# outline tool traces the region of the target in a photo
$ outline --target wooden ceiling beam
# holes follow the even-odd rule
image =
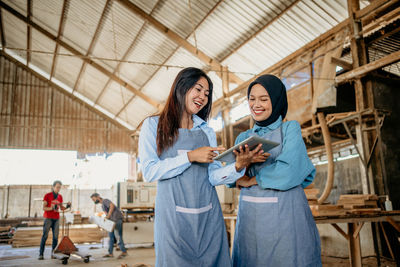
[[[340,75],[335,78],[335,83],[340,84],[348,81],[351,80],[360,78],[368,74],[368,73],[378,69],[397,62],[400,61],[400,51],[397,51],[382,58],[377,60],[361,66],[345,73]]]

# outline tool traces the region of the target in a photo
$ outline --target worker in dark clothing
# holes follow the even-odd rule
[[[114,222],[115,224],[114,231],[109,232],[109,244],[108,253],[103,257],[113,257],[113,252],[114,240],[118,237],[118,244],[122,253],[117,257],[120,259],[127,256],[126,248],[125,248],[123,240],[123,215],[119,208],[113,203],[108,199],[102,199],[98,193],[92,193],[91,197],[95,204],[101,204],[103,210],[106,214],[106,218]]]
[[[43,260],[44,258],[43,253],[44,255],[45,246],[48,236],[50,229],[52,229],[53,238],[52,243],[52,258],[56,258],[53,256],[53,252],[56,247],[58,243],[59,225],[59,210],[65,210],[69,208],[72,203],[68,202],[65,208],[63,205],[63,199],[61,194],[59,194],[62,185],[61,181],[57,180],[53,182],[52,192],[47,193],[44,197],[43,200],[44,219],[43,232],[40,245],[39,260]]]

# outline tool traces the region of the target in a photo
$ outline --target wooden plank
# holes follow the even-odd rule
[[[398,61],[400,61],[400,51],[397,51],[382,58],[374,61],[365,65],[359,67],[338,76],[335,79],[336,84],[340,84],[348,81],[354,79],[358,79],[373,71],[386,66],[394,63]]]
[[[71,240],[75,243],[83,243],[100,242],[103,237],[102,231],[98,227],[94,225],[74,225],[70,226],[69,233]],[[39,246],[40,242],[43,231],[42,227],[22,227],[18,228],[14,235],[12,247],[18,247]],[[46,244],[50,245],[52,241],[52,233],[50,230]],[[61,228],[60,230],[60,234],[59,238],[61,238]]]
[[[345,70],[351,70],[353,67],[354,66],[350,63],[346,61],[336,57],[331,57],[331,63],[341,67]]]
[[[342,230],[342,228],[335,223],[330,224],[346,239],[349,240],[349,236]]]

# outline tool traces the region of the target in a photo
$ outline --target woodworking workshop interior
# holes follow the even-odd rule
[[[400,266],[400,0],[0,0],[0,266],[15,266],[210,267],[345,267]]]

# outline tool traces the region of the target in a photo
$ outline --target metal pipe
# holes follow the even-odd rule
[[[328,170],[327,181],[326,181],[324,190],[318,200],[318,204],[322,204],[328,197],[331,191],[333,185],[334,177],[334,168],[333,153],[332,149],[331,138],[324,114],[320,111],[317,115],[318,117],[319,123],[321,126],[322,133],[328,160]]]

